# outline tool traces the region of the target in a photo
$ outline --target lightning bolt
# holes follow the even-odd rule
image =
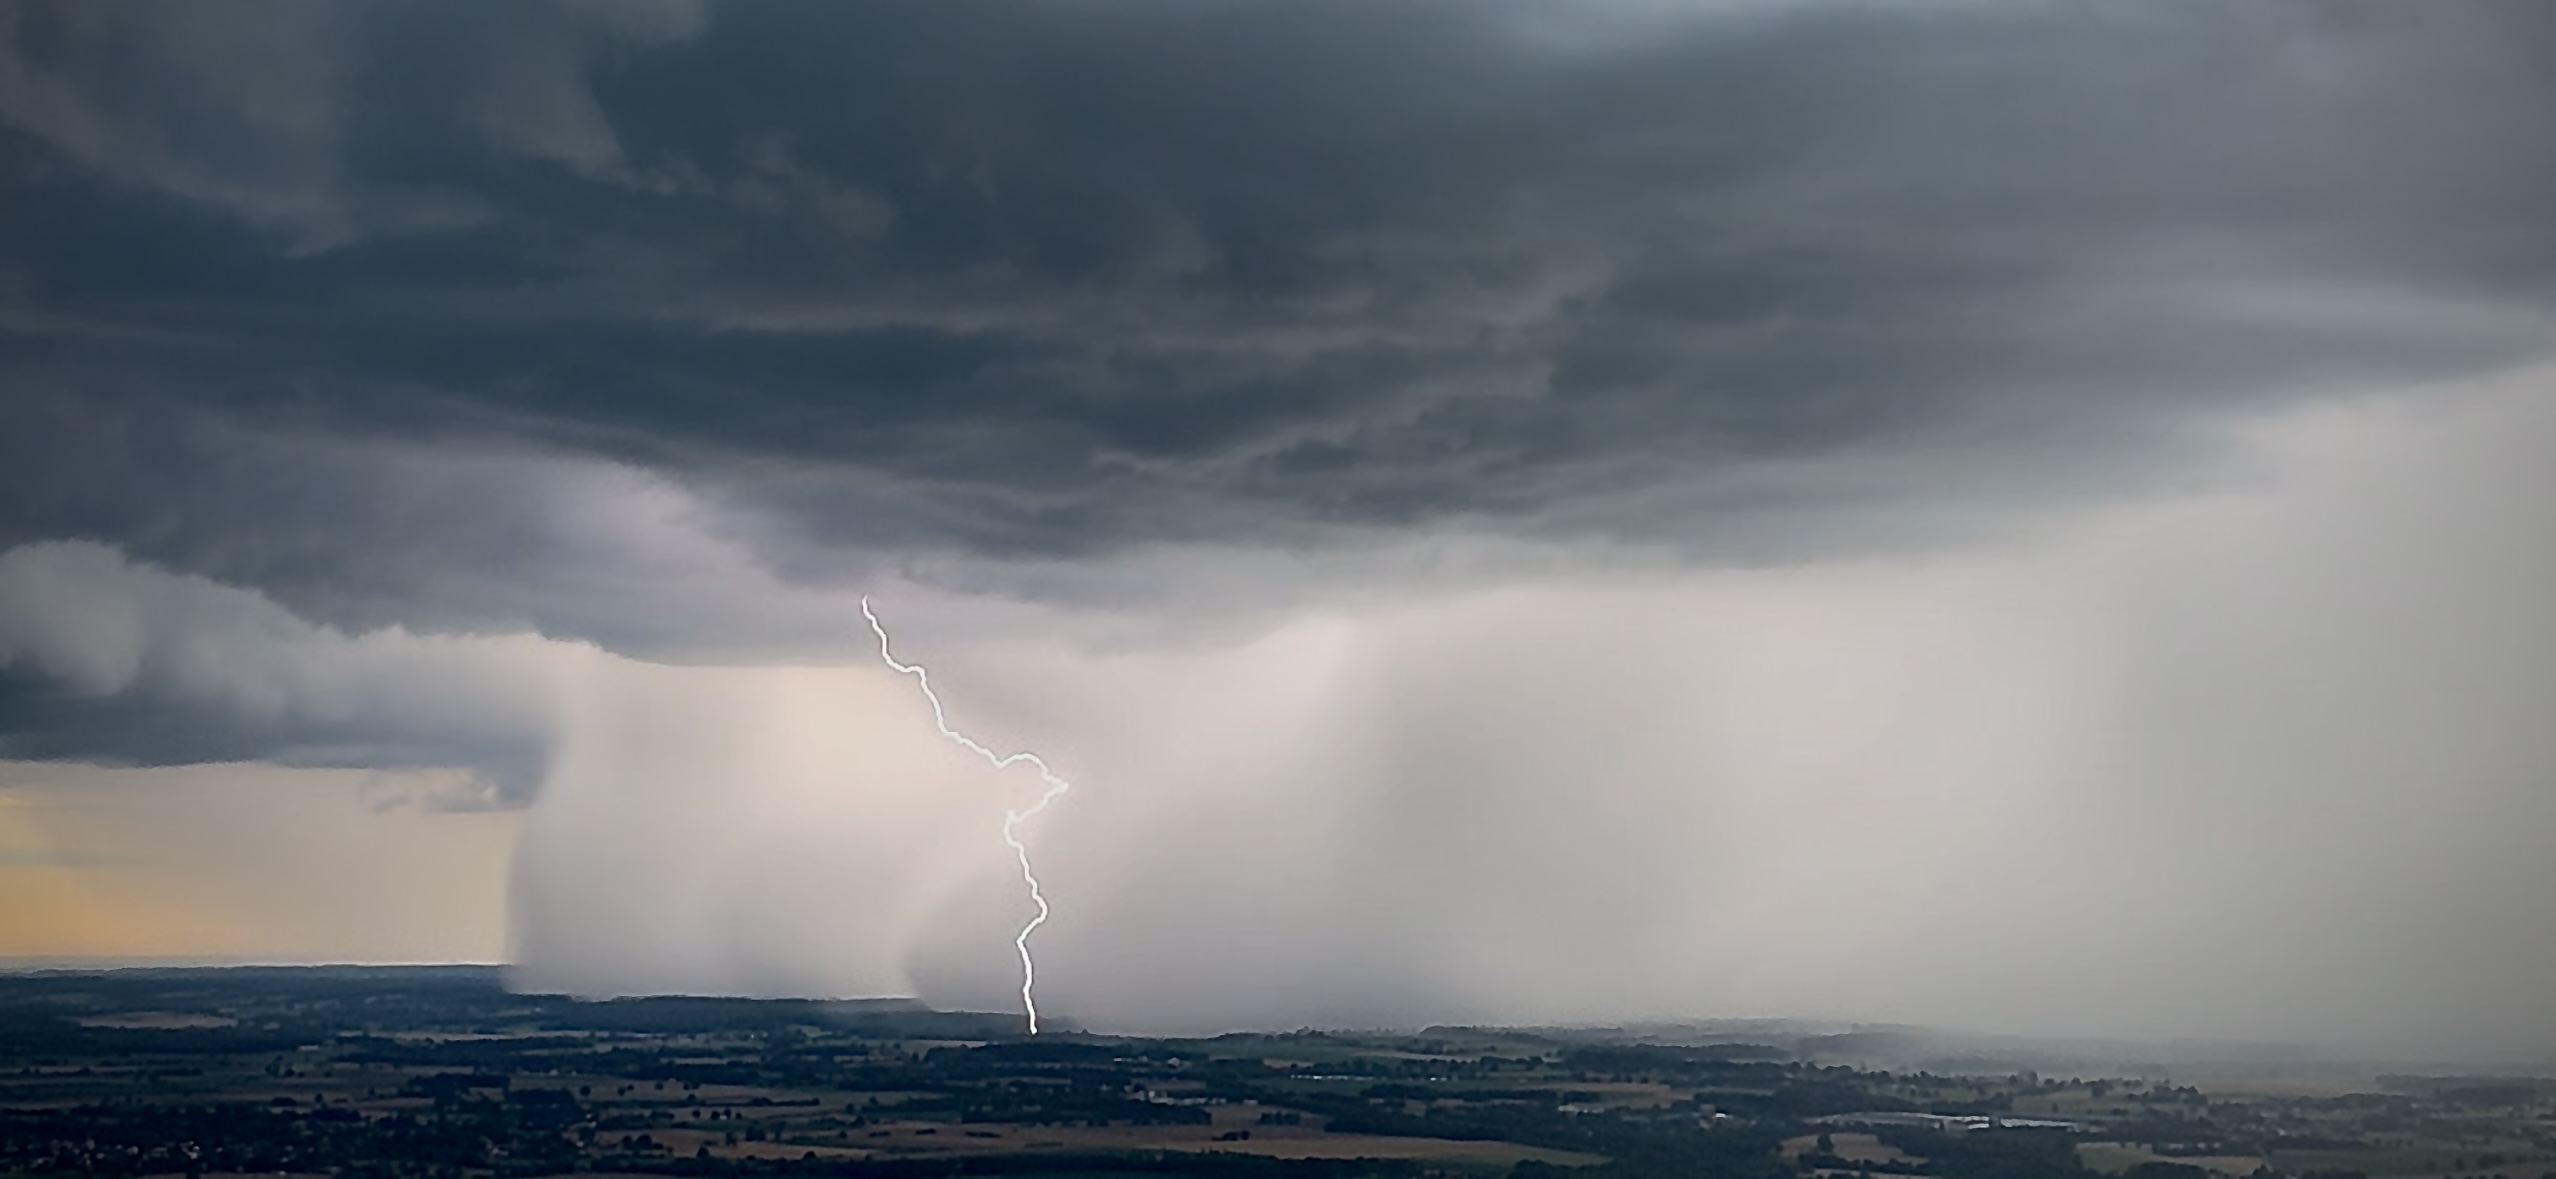
[[[1035,966],[1028,942],[1032,934],[1050,919],[1050,907],[1032,867],[1028,849],[1018,836],[1019,824],[1042,813],[1054,800],[1071,790],[1071,783],[1057,774],[1037,754],[1026,751],[1000,755],[948,726],[943,704],[932,687],[925,667],[899,662],[890,651],[890,637],[864,595],[860,609],[878,639],[882,661],[898,673],[913,676],[931,708],[940,735],[984,759],[998,771],[1023,763],[1034,767],[1045,789],[1027,809],[1006,810],[1001,829],[1003,842],[1013,851],[1036,912],[1016,935],[1015,944],[1022,968],[1021,994],[1029,1035],[1037,1035],[1039,1020],[1034,998]]]

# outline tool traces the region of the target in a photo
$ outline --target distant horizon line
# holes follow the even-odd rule
[[[2556,1067],[2556,1057],[2460,1060],[2455,1053],[2430,1056],[2389,1052],[2346,1045],[2280,1041],[2249,1041],[2185,1035],[2147,1037],[2072,1033],[1989,1032],[1898,1021],[1858,1021],[1812,1016],[1657,1016],[1631,1019],[1572,1022],[1526,1021],[1511,1023],[1436,1021],[1418,1025],[1236,1026],[1212,1032],[1114,1032],[1077,1024],[1071,1034],[1130,1039],[1201,1039],[1224,1035],[1285,1035],[1299,1033],[1414,1036],[1471,1031],[1519,1033],[1624,1033],[1640,1044],[1645,1032],[1687,1031],[1726,1036],[1762,1033],[1794,1040],[1878,1034],[1937,1040],[1936,1050],[1957,1054],[2038,1049],[2042,1051],[2177,1050],[2175,1059],[2157,1059],[2144,1065],[2164,1068],[2240,1064],[2332,1068]],[[228,970],[394,971],[399,970],[505,971],[513,963],[451,960],[359,961],[208,955],[0,955],[0,978],[129,971]],[[1004,1014],[937,1007],[917,996],[796,996],[672,991],[587,996],[555,991],[527,991],[520,994],[600,1003],[644,999],[703,999],[830,1004],[909,1004],[943,1014]],[[1799,1053],[1801,1044],[1730,1040],[1690,1047],[1749,1043]],[[2235,1055],[2193,1057],[2195,1049]],[[2060,1068],[2070,1062],[2044,1061]]]

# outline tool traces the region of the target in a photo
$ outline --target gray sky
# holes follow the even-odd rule
[[[0,19],[0,800],[0,867],[139,915],[134,872],[232,883],[241,913],[334,853],[166,859],[211,798],[295,820],[307,846],[398,845],[363,884],[432,935],[388,946],[350,904],[226,944],[242,954],[511,958],[527,984],[588,992],[907,993],[984,1008],[1010,1003],[1021,896],[994,826],[1035,791],[937,741],[920,697],[877,664],[855,602],[868,592],[973,735],[1046,752],[1079,788],[1029,830],[1059,909],[1039,938],[1045,1006],[1108,1027],[1795,1014],[2067,1033],[2295,1038],[2419,1050],[2556,1052],[2556,874],[2537,845],[2556,817],[2556,519],[2556,46],[2556,18],[2537,5],[1111,3],[973,6],[11,4]],[[0,952],[223,952],[152,941],[166,916],[96,926],[0,915]]]

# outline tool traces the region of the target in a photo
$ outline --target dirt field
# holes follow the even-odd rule
[[[133,1012],[109,1015],[81,1017],[73,1021],[80,1026],[91,1028],[143,1029],[199,1029],[232,1027],[237,1021],[227,1017],[188,1012]]]
[[[2160,1156],[2144,1147],[2119,1143],[2085,1143],[2078,1146],[2079,1158],[2091,1169],[2104,1174],[2118,1174],[2142,1162],[2159,1161],[2187,1164],[2230,1176],[2249,1176],[2263,1165],[2264,1160],[2257,1156]]]
[[[1169,1148],[1212,1153],[1230,1153],[1294,1159],[1350,1159],[1354,1158],[1409,1159],[1506,1165],[1530,1159],[1562,1166],[1591,1166],[1605,1161],[1602,1156],[1524,1146],[1503,1142],[1324,1134],[1295,1138],[1255,1138],[1251,1140]]]
[[[1592,1165],[1605,1161],[1601,1156],[1497,1142],[1390,1136],[1331,1134],[1311,1125],[1259,1125],[1260,1105],[1215,1106],[1210,1125],[1063,1127],[984,1123],[883,1122],[849,1132],[849,1145],[807,1146],[781,1142],[723,1142],[724,1131],[675,1128],[646,1131],[679,1158],[706,1146],[713,1157],[797,1158],[813,1151],[819,1158],[880,1158],[1052,1151],[1091,1152],[1150,1150],[1238,1154],[1291,1159],[1405,1159],[1505,1166],[1529,1159],[1565,1166]],[[1249,1138],[1225,1140],[1219,1136],[1247,1131]]]

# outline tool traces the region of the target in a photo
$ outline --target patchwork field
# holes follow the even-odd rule
[[[157,1175],[328,1175],[338,1179],[526,1179],[547,1175],[937,1179],[975,1174],[1100,1179],[1194,1175],[1281,1179],[1421,1179],[1431,1175],[1544,1179],[1570,1168],[1590,1179],[2205,1179],[2549,1179],[2556,1168],[2556,1083],[2524,1078],[2405,1078],[2328,1097],[2271,1088],[2211,1092],[2153,1081],[1890,1073],[1790,1060],[1781,1045],[1624,1043],[1599,1032],[1434,1029],[1420,1034],[1294,1032],[1169,1041],[1072,1033],[1023,1037],[1012,1018],[885,1005],[665,998],[596,1003],[506,993],[489,972],[422,970],[145,971],[0,977],[0,1173],[104,1179]]]

